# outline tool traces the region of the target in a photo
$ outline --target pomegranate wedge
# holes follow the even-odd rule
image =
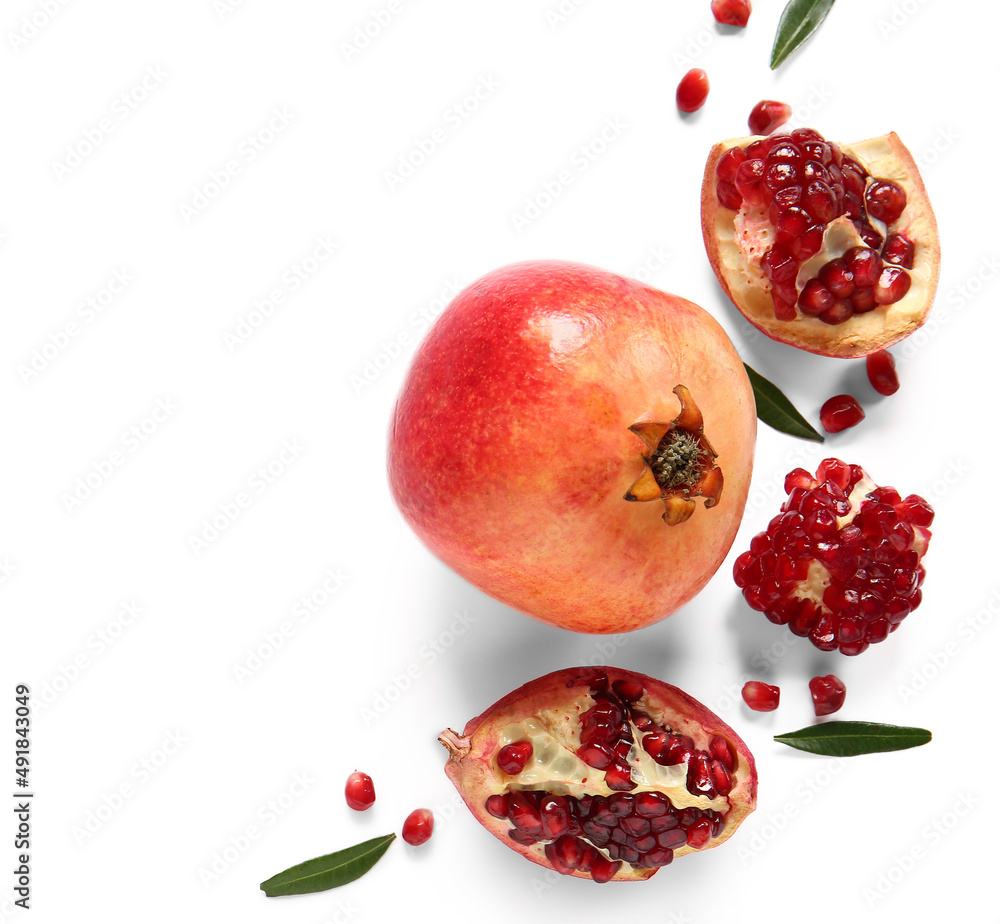
[[[640,674],[612,667],[571,668],[546,675],[519,688],[470,721],[461,734],[448,729],[438,738],[450,753],[445,770],[478,821],[505,844],[532,861],[566,875],[598,881],[647,879],[677,856],[723,844],[756,806],[757,775],[753,756],[733,730],[696,700],[674,687]]]

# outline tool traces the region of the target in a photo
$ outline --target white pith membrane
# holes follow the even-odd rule
[[[527,740],[532,744],[532,755],[520,773],[508,776],[493,760],[491,768],[493,788],[489,794],[500,794],[516,790],[535,790],[578,798],[589,795],[609,797],[619,792],[606,785],[603,771],[590,767],[575,754],[580,747],[580,716],[595,704],[594,698],[586,691],[561,709],[540,710],[536,715],[510,722],[502,727],[497,738],[496,753],[505,745]],[[687,808],[716,811],[725,815],[731,809],[728,796],[718,795],[711,798],[690,793],[687,788],[688,760],[673,766],[661,766],[641,747],[642,738],[650,732],[638,729],[629,718],[628,723],[634,743],[628,757],[634,789],[626,791],[633,796],[645,791],[658,792],[666,796],[678,811]],[[671,721],[646,695],[629,707],[647,713],[659,725],[671,730]],[[675,731],[692,737],[696,749],[707,749],[710,735],[690,726]],[[749,764],[738,753],[736,766],[732,774],[733,788],[749,775]],[[683,846],[673,849],[674,857],[699,849],[707,849],[721,840],[713,836],[703,848]],[[524,847],[545,863],[545,842]],[[496,819],[512,830],[515,826],[508,820]],[[586,834],[581,834],[580,839],[591,843]],[[606,850],[596,847],[605,857]]]
[[[882,179],[895,182],[907,192],[907,204],[900,216],[889,228],[873,217],[868,220],[881,233],[901,233],[915,244],[914,266],[904,271],[912,278],[909,292],[897,302],[855,315],[839,325],[831,325],[798,310],[796,319],[782,322],[775,317],[770,284],[759,263],[771,243],[772,228],[766,207],[743,205],[737,212],[722,205],[715,194],[715,167],[723,153],[734,147],[744,148],[765,135],[729,139],[715,146],[707,164],[703,188],[703,230],[710,259],[726,293],[752,324],[773,338],[815,353],[839,356],[860,356],[883,349],[911,334],[923,323],[936,291],[940,258],[936,223],[913,159],[894,133],[849,145],[837,143],[844,155],[854,158],[869,173],[871,181]],[[815,277],[820,267],[853,246],[867,246],[849,219],[842,215],[826,227],[821,251],[800,265],[797,281],[798,289],[810,278]]]

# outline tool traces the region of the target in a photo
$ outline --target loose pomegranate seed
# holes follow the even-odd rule
[[[818,676],[810,679],[809,686],[816,716],[823,716],[837,712],[843,705],[846,695],[846,686],[839,678],[831,674],[824,676]]]
[[[711,9],[716,21],[721,24],[745,27],[752,11],[751,0],[712,0]]]
[[[906,194],[902,187],[892,181],[884,180],[878,180],[870,185],[865,192],[865,201],[868,212],[871,216],[889,225],[898,220],[906,206]]]
[[[422,807],[410,813],[405,820],[402,829],[402,837],[405,842],[413,846],[419,846],[429,840],[433,832],[434,819],[431,810]]]
[[[742,688],[742,696],[747,706],[753,710],[762,712],[773,711],[779,707],[780,691],[779,687],[756,681],[747,681]]]
[[[788,625],[795,634],[808,637],[819,649],[853,655],[886,638],[921,601],[922,566],[918,565],[929,540],[933,509],[916,494],[901,500],[895,489],[875,487],[860,466],[848,466],[840,460],[828,459],[821,463],[814,478],[799,468],[786,476],[787,499],[766,532],[754,537],[750,550],[737,557],[733,575],[749,605],[764,612],[772,622]],[[783,554],[805,565],[804,577],[779,585],[776,579]],[[860,500],[851,497],[860,484],[872,485]],[[777,594],[768,591],[772,581]]]
[[[782,125],[791,117],[792,110],[788,104],[774,100],[761,100],[751,110],[748,121],[750,133],[754,135],[765,135],[769,134]]]
[[[894,394],[899,388],[899,382],[895,367],[894,357],[887,351],[883,350],[869,355],[866,359],[866,369],[869,380],[875,390],[879,393],[886,396]]]
[[[894,233],[887,237],[882,253],[882,257],[885,262],[909,269],[913,268],[914,252],[914,244],[902,234]]]
[[[699,110],[705,103],[709,90],[709,81],[705,71],[698,68],[693,68],[682,77],[678,85],[676,93],[676,105],[679,110],[689,113]]]
[[[501,770],[510,775],[516,775],[522,772],[534,752],[530,741],[522,741],[510,744],[501,748],[497,754],[497,763]]]
[[[345,797],[349,807],[358,811],[368,810],[374,803],[376,797],[372,778],[364,773],[356,771],[350,774],[345,785]]]
[[[825,430],[829,433],[836,433],[857,425],[865,416],[863,409],[852,395],[837,395],[827,400],[823,405],[820,412],[820,421]]]
[[[911,279],[908,273],[900,267],[891,265],[884,267],[876,284],[873,288],[874,299],[878,305],[888,305],[899,301],[907,294],[911,285]]]

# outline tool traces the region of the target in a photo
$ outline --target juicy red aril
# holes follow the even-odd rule
[[[914,244],[902,234],[894,233],[887,236],[882,252],[882,257],[885,262],[909,269],[913,268],[914,252]]]
[[[412,846],[418,846],[429,840],[433,832],[433,813],[428,809],[416,809],[408,815],[404,822],[401,833],[404,841]]]
[[[717,183],[716,192],[720,204],[727,208],[734,210],[739,210],[743,203],[743,198],[736,186],[726,181],[721,180]]]
[[[820,412],[820,421],[825,430],[830,433],[836,433],[857,425],[865,416],[863,409],[854,397],[849,395],[838,395],[827,400],[823,405]]]
[[[716,166],[716,174],[719,179],[731,184],[735,182],[736,172],[740,164],[748,158],[744,150],[738,147],[733,147],[724,153],[720,158]]]
[[[882,261],[878,254],[872,249],[867,247],[853,247],[845,251],[843,258],[847,267],[853,276],[853,283],[856,288],[873,287],[879,279],[882,269]]]
[[[712,0],[711,9],[716,21],[721,24],[745,27],[752,11],[751,0]]]
[[[830,290],[816,277],[807,281],[799,297],[798,305],[803,314],[818,316],[835,304],[836,298]]]
[[[368,774],[356,771],[349,775],[345,785],[345,798],[349,807],[357,811],[365,811],[373,805],[376,797],[372,778]]]
[[[780,689],[776,686],[757,681],[747,681],[742,688],[742,696],[748,707],[755,711],[773,711],[778,708],[780,697]]]
[[[886,638],[921,601],[922,565],[918,564],[929,542],[933,511],[927,502],[915,494],[902,499],[893,488],[874,488],[859,500],[849,501],[858,483],[868,477],[859,466],[849,466],[837,459],[826,459],[813,477],[800,468],[789,473],[784,484],[788,497],[766,531],[753,538],[750,550],[737,557],[733,575],[747,602],[777,624],[787,625],[795,634],[809,638],[819,649],[853,655]],[[786,557],[799,564],[799,579],[778,584],[779,567],[787,568]],[[833,524],[820,510],[837,514]]]
[[[899,388],[899,380],[896,372],[894,359],[888,351],[883,350],[869,355],[866,359],[866,369],[869,380],[875,390],[879,393],[886,396],[894,394]]]
[[[910,289],[911,279],[908,273],[900,267],[889,265],[883,269],[876,284],[873,288],[873,292],[876,303],[880,305],[889,305],[902,299]]]
[[[810,679],[809,686],[816,716],[822,716],[836,713],[842,706],[846,696],[846,685],[834,674],[819,676]]]
[[[906,206],[906,194],[902,187],[892,181],[878,180],[870,185],[865,192],[865,201],[868,212],[871,216],[889,225],[898,220]]]
[[[774,100],[762,100],[754,106],[749,115],[748,122],[750,133],[756,135],[768,135],[789,120],[792,110],[788,104]]]
[[[698,68],[693,68],[684,75],[678,85],[676,93],[676,105],[681,111],[690,113],[698,110],[705,104],[709,90],[709,84],[706,72]]]
[[[749,158],[738,166],[735,176],[735,185],[746,204],[753,205],[762,205],[765,201],[766,191],[762,185],[765,167],[763,160],[756,158]]]
[[[510,775],[516,775],[521,773],[533,753],[533,749],[530,741],[521,741],[502,747],[497,754],[497,763],[501,770]]]
[[[838,258],[828,262],[822,266],[817,277],[836,298],[845,298],[851,295],[854,290],[854,277],[845,260]]]

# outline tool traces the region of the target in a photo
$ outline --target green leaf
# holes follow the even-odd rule
[[[395,833],[372,839],[351,847],[301,863],[282,872],[261,883],[260,887],[268,897],[309,893],[331,889],[358,879],[372,868],[396,838]]]
[[[794,732],[775,736],[775,740],[797,749],[820,755],[842,757],[906,749],[928,743],[932,737],[931,732],[924,729],[855,721],[833,721],[807,727]]]
[[[770,68],[775,69],[803,42],[820,26],[832,7],[834,0],[789,0],[781,16],[771,53]]]
[[[824,438],[807,422],[778,388],[750,367],[744,363],[748,375],[754,391],[757,415],[760,420],[778,431],[803,439],[819,442],[823,442]]]

